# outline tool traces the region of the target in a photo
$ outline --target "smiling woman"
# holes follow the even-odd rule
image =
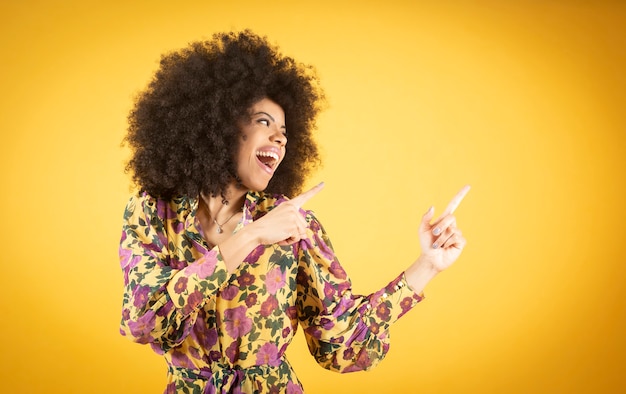
[[[250,119],[240,125],[241,133],[241,140],[237,157],[237,170],[241,185],[250,190],[261,191],[265,190],[268,184],[284,157],[287,140],[284,112],[280,106],[270,99],[264,98],[252,105]]]
[[[168,384],[165,392],[303,392],[303,388],[284,354],[299,325],[303,328],[310,352],[322,367],[342,373],[371,369],[383,359],[389,349],[389,327],[422,300],[422,289],[435,275],[456,261],[465,244],[452,213],[469,189],[464,187],[441,217],[433,221],[432,207],[424,216],[419,231],[423,254],[408,268],[375,293],[365,296],[353,294],[350,280],[335,256],[329,237],[313,213],[300,207],[323,188],[323,183],[297,196],[307,173],[317,161],[317,148],[311,136],[322,95],[312,70],[279,53],[265,39],[248,32],[215,35],[211,41],[194,43],[188,48],[164,56],[152,82],[138,98],[131,116],[127,140],[134,153],[129,163],[139,190],[126,205],[120,249],[124,286],[121,333],[138,343],[149,344],[168,363]]]

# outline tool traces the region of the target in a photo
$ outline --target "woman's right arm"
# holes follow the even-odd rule
[[[120,246],[120,261],[124,276],[124,289],[122,318],[120,332],[138,343],[150,343],[156,352],[163,352],[181,343],[189,334],[198,316],[198,312],[227,282],[230,275],[217,247],[201,255],[193,246],[192,241],[178,233],[184,232],[183,223],[177,218],[177,214],[167,202],[143,194],[131,198],[125,210],[122,236]],[[167,235],[171,232],[179,234],[181,242],[175,242]]]

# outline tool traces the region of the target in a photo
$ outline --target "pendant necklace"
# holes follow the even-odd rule
[[[223,233],[223,229],[222,226],[223,226],[239,212],[235,212],[223,223],[222,224],[218,223],[216,219],[214,217],[213,221],[216,225],[217,227],[216,232],[219,234]],[[208,209],[207,210],[208,212]],[[210,217],[210,214],[209,215]]]
[[[212,216],[210,211],[209,210],[208,204],[204,196],[204,195],[201,194],[202,200],[204,201],[205,209],[208,215],[213,221],[217,227],[215,231],[219,234],[222,234],[224,232],[223,227],[225,225],[240,211],[235,211],[228,219],[221,224]],[[225,205],[229,205],[229,201],[224,198],[222,200],[222,204]],[[243,206],[242,209],[243,211]]]

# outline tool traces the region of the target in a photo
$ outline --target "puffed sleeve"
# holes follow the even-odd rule
[[[350,280],[336,258],[330,241],[324,229],[310,211],[306,217],[309,223],[309,237],[299,242],[295,250],[298,256],[297,293],[297,307],[299,321],[303,328],[310,352],[321,366],[327,369],[343,373],[370,369],[377,365],[385,356],[389,348],[389,327],[424,298],[421,294],[417,294],[407,285],[403,272],[382,289],[367,296],[353,295]]]
[[[132,196],[125,209],[123,228],[119,251],[120,261],[124,276],[123,310],[120,333],[139,343],[150,343],[155,351],[162,353],[179,344],[188,336],[200,310],[227,282],[229,275],[218,249],[199,251],[194,246],[193,241],[184,236],[184,224],[177,212],[177,205],[172,202],[155,199],[145,194]]]

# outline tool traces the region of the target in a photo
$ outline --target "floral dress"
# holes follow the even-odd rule
[[[410,289],[402,273],[380,290],[368,296],[353,295],[350,280],[336,258],[327,234],[311,211],[304,211],[308,224],[307,237],[290,246],[262,245],[253,250],[234,273],[228,273],[218,247],[210,247],[203,238],[196,215],[199,200],[185,197],[162,201],[144,193],[132,197],[126,207],[120,249],[120,258],[124,276],[124,288],[121,333],[136,342],[150,345],[155,352],[164,356],[168,366],[166,393],[301,393],[303,389],[284,354],[300,323],[312,355],[323,368],[343,373],[370,369],[378,364],[389,349],[389,326],[423,299]],[[286,197],[249,192],[246,197],[242,217],[235,231],[259,218],[284,201]]]

